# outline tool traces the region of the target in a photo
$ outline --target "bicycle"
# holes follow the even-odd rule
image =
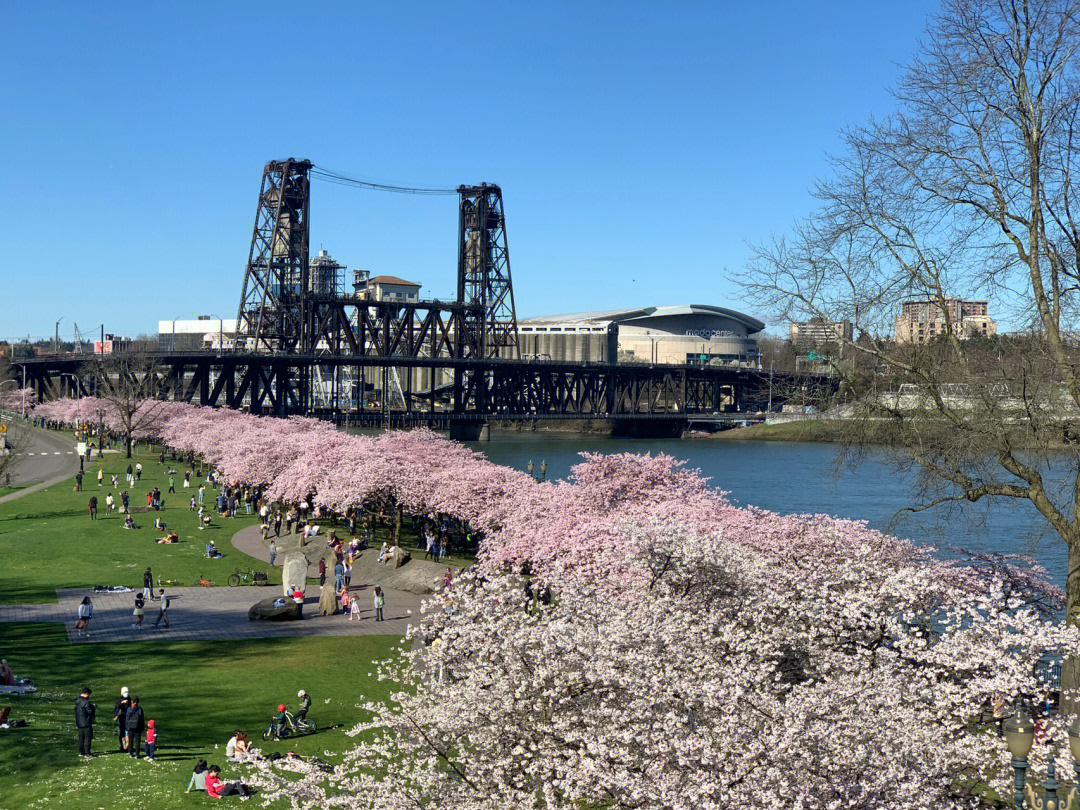
[[[243,569],[237,568],[235,572],[228,577],[228,584],[231,586],[238,586],[242,584],[249,585],[249,584],[262,585],[268,584],[267,574],[253,569]]]
[[[196,587],[200,586],[205,587],[214,587],[215,583],[211,580],[204,578],[201,576],[192,583],[192,587]]]
[[[159,579],[157,582],[157,586],[166,587],[178,587],[182,584],[179,580],[171,579]]]
[[[315,733],[317,729],[316,721],[306,718],[297,721],[292,713],[286,710],[286,723],[285,728],[279,730],[275,728],[276,719],[265,729],[262,736],[263,740],[278,739],[284,739],[290,735]]]

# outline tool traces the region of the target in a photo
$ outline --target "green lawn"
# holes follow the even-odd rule
[[[401,640],[394,636],[371,636],[299,639],[263,639],[223,642],[157,642],[74,645],[67,642],[63,627],[55,624],[0,624],[0,649],[18,675],[32,676],[40,691],[30,696],[4,696],[0,701],[12,707],[12,717],[28,719],[28,728],[0,730],[0,806],[7,808],[149,808],[164,810],[206,805],[206,794],[183,794],[193,764],[199,757],[223,766],[227,778],[242,778],[243,766],[226,766],[223,746],[236,727],[245,730],[265,752],[290,750],[321,757],[347,748],[350,741],[344,731],[363,718],[356,705],[366,698],[384,698],[388,686],[373,679],[371,661],[388,656]],[[148,719],[154,719],[159,730],[159,753],[155,764],[118,753],[117,735],[111,722],[112,704],[124,684],[139,696]],[[296,690],[306,688],[314,701],[310,716],[319,723],[319,733],[282,742],[262,742],[261,735],[279,701],[296,707]],[[74,725],[74,702],[82,685],[90,685],[99,713],[93,750],[98,756],[89,761],[78,758]]]
[[[382,699],[388,687],[372,678],[374,661],[387,657],[401,642],[397,636],[269,639],[210,642],[142,642],[70,644],[61,625],[36,623],[0,624],[0,657],[6,657],[17,675],[33,678],[40,691],[31,696],[0,696],[0,706],[11,705],[13,719],[28,719],[28,728],[0,730],[0,808],[141,808],[166,810],[206,805],[206,795],[182,793],[192,766],[199,757],[224,766],[224,744],[236,727],[258,739],[279,701],[296,706],[296,691],[303,686],[315,697],[311,715],[319,723],[320,733],[283,744],[258,742],[266,751],[290,749],[331,759],[350,744],[343,731],[363,718],[357,704],[368,698]],[[254,516],[225,520],[215,517],[212,528],[200,531],[187,503],[195,489],[181,488],[183,466],[177,462],[158,463],[157,453],[141,453],[144,475],[131,492],[132,505],[145,505],[145,494],[156,484],[165,494],[166,510],[135,514],[141,530],[123,531],[121,516],[105,516],[104,499],[111,473],[125,470],[129,460],[114,453],[87,463],[83,492],[73,492],[73,479],[0,506],[0,603],[54,602],[58,587],[85,587],[97,584],[140,586],[147,564],[158,577],[189,584],[203,574],[222,584],[236,567],[268,571],[272,582],[280,582],[280,571],[232,549],[230,537],[256,520]],[[117,751],[115,727],[111,725],[112,705],[121,686],[130,686],[159,727],[159,761],[150,763],[113,752],[85,762],[77,757],[73,706],[80,686],[91,685],[100,713],[94,752]],[[178,545],[156,545],[152,521],[158,513],[181,535]],[[202,556],[207,540],[213,537],[226,558],[212,561]],[[91,493],[99,496],[99,521],[90,521],[85,508]],[[169,464],[178,470],[176,495],[166,494]],[[105,486],[98,489],[95,475],[100,464],[105,469]],[[207,488],[206,505],[210,509],[217,491]],[[235,767],[228,767],[226,777],[243,776]]]
[[[280,582],[280,571],[235,550],[230,541],[232,534],[257,520],[253,515],[224,520],[214,516],[211,528],[199,530],[195,513],[189,510],[189,502],[197,487],[194,475],[192,489],[182,488],[183,465],[176,461],[159,464],[157,454],[141,454],[131,461],[141,461],[145,471],[133,490],[129,489],[132,507],[146,506],[146,495],[156,484],[162,491],[166,508],[160,512],[135,513],[133,517],[142,529],[122,530],[123,516],[117,511],[107,515],[104,503],[106,492],[112,492],[119,506],[119,490],[110,486],[111,473],[118,473],[123,486],[128,459],[113,453],[87,463],[82,492],[73,492],[74,479],[0,506],[0,603],[55,602],[57,588],[102,585],[142,586],[142,574],[149,564],[157,578],[175,580],[186,587],[202,574],[222,584],[237,566],[268,572],[271,582]],[[160,515],[181,539],[176,545],[158,545],[153,541],[164,533],[152,529],[154,517]],[[204,557],[205,545],[211,538],[226,557],[212,561]],[[86,507],[91,494],[99,498],[99,520],[90,521]],[[176,495],[167,494],[169,465],[176,470]],[[212,512],[217,491],[207,487],[205,507]],[[98,488],[95,475],[100,466],[105,472],[104,486]]]

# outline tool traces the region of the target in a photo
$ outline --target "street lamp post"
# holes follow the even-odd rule
[[[1075,719],[1068,728],[1069,749],[1073,759],[1074,783],[1065,796],[1059,800],[1057,793],[1063,787],[1056,781],[1053,751],[1048,758],[1047,776],[1042,785],[1043,795],[1037,795],[1026,779],[1028,764],[1027,758],[1034,741],[1034,723],[1026,712],[1020,710],[1006,720],[1003,728],[1005,739],[1011,754],[1014,778],[1013,805],[1020,810],[1026,806],[1034,810],[1076,810],[1080,804],[1080,718]]]

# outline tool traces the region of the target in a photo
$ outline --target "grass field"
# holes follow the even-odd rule
[[[835,442],[840,440],[840,431],[838,426],[822,420],[811,420],[807,419],[775,424],[760,424],[722,431],[711,436],[711,440],[729,441],[746,440]]]
[[[257,520],[253,515],[227,519],[214,517],[211,527],[201,531],[188,504],[197,486],[195,477],[191,489],[182,488],[183,466],[174,461],[176,494],[167,494],[170,462],[159,464],[157,454],[142,454],[131,460],[143,463],[144,472],[134,489],[128,489],[133,508],[146,505],[146,495],[155,485],[161,489],[166,508],[160,512],[137,513],[133,516],[142,529],[122,530],[123,518],[118,511],[108,515],[104,504],[106,492],[112,492],[119,505],[119,490],[110,486],[111,473],[118,473],[123,486],[128,460],[117,454],[107,454],[102,461],[87,462],[82,492],[73,492],[74,480],[30,494],[0,507],[0,603],[55,602],[57,588],[102,585],[124,585],[141,588],[144,569],[151,566],[155,576],[189,585],[202,574],[222,583],[237,566],[268,572],[271,582],[280,582],[280,571],[234,550],[229,540],[235,532]],[[180,542],[173,545],[157,545],[154,540],[163,534],[152,529],[155,516],[163,517],[169,528],[178,532]],[[226,558],[209,561],[204,555],[205,545],[212,538]],[[99,497],[99,520],[90,521],[86,507],[91,494]],[[207,487],[204,504],[211,513],[216,490]],[[104,468],[105,484],[99,488],[96,479],[97,468]]]
[[[31,678],[40,690],[32,696],[0,696],[0,705],[11,705],[13,719],[27,719],[28,728],[0,730],[0,808],[150,808],[166,810],[206,805],[206,794],[183,794],[193,763],[200,757],[224,766],[224,744],[236,727],[259,739],[278,702],[296,705],[296,690],[306,688],[315,699],[311,715],[321,726],[318,734],[281,743],[256,743],[267,751],[294,750],[331,759],[350,742],[343,731],[362,719],[358,705],[363,699],[384,697],[387,687],[372,678],[373,662],[392,653],[401,640],[395,636],[375,636],[200,642],[67,643],[64,627],[51,623],[0,624],[0,653],[18,675]],[[187,504],[194,490],[181,488],[183,466],[175,461],[177,494],[165,495],[166,510],[134,515],[143,528],[133,531],[121,529],[122,517],[103,514],[110,473],[126,470],[128,460],[116,454],[104,457],[105,487],[97,488],[98,459],[87,464],[83,492],[73,492],[74,480],[31,494],[0,507],[0,603],[54,602],[57,587],[85,587],[97,584],[141,586],[143,570],[150,564],[156,576],[188,584],[202,574],[222,583],[236,566],[268,571],[272,582],[280,582],[280,572],[233,549],[228,538],[256,518],[215,519],[211,528],[201,532]],[[159,727],[159,758],[154,764],[111,752],[85,762],[77,757],[73,704],[82,685],[90,685],[99,710],[94,752],[118,751],[111,708],[121,686],[129,686]],[[169,460],[161,466],[156,454],[141,454],[144,476],[130,492],[133,505],[145,505],[146,493],[155,485],[167,493]],[[179,545],[156,545],[151,522],[157,513],[181,536]],[[85,508],[91,493],[99,496],[99,521],[90,521]],[[202,554],[210,537],[227,556],[209,561]],[[206,505],[210,508],[217,491],[207,488]],[[226,777],[243,777],[236,767],[227,767]]]
[[[0,624],[0,650],[18,674],[32,676],[40,692],[27,696],[5,696],[0,703],[12,706],[12,717],[28,719],[28,727],[0,731],[0,806],[7,808],[59,807],[68,810],[127,808],[166,810],[204,805],[209,801],[205,794],[183,794],[194,763],[199,757],[223,766],[227,778],[242,778],[243,767],[226,764],[223,746],[236,727],[245,730],[265,752],[294,750],[308,756],[341,751],[349,745],[344,731],[363,718],[357,705],[364,699],[385,697],[387,686],[371,678],[372,661],[388,656],[401,641],[397,636],[373,636],[301,639],[265,639],[223,642],[160,642],[70,645],[60,624]],[[115,727],[111,723],[113,703],[124,684],[139,696],[148,719],[154,719],[160,732],[157,762],[135,761],[119,751]],[[263,742],[260,737],[279,701],[295,708],[297,690],[304,687],[314,698],[310,716],[318,722],[319,733],[282,742]],[[91,760],[78,759],[74,723],[74,702],[82,685],[90,685],[99,714]]]

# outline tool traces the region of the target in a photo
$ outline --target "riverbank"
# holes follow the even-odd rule
[[[731,441],[753,440],[758,441],[825,442],[838,442],[841,438],[841,427],[839,423],[828,420],[806,419],[771,424],[765,423],[730,429],[711,434],[708,438],[712,440]]]

